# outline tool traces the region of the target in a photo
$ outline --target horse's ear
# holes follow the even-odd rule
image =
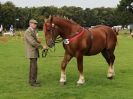
[[[46,23],[48,19],[44,18],[44,23]]]
[[[53,18],[54,17],[50,15],[49,18],[49,19],[52,24]]]
[[[44,19],[44,23],[48,22],[48,20],[49,16],[45,16]]]

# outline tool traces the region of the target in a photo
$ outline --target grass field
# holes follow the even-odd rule
[[[122,33],[122,34],[118,36],[118,44],[116,48],[115,55],[116,55],[115,68],[116,75],[114,79],[109,81],[106,77],[107,69],[107,64],[101,54],[94,56],[88,57],[84,57],[84,71],[86,82],[83,86],[76,87],[76,83],[78,79],[78,73],[75,59],[72,59],[70,63],[68,64],[67,69],[67,83],[64,87],[59,84],[60,72],[60,64],[63,57],[64,50],[61,44],[57,44],[55,52],[50,52],[46,58],[40,58],[38,62],[39,66],[38,73],[38,77],[41,82],[42,86],[40,87],[35,88],[28,85],[29,62],[25,57],[23,38],[19,37],[0,37],[0,99],[133,99],[133,44],[133,39],[129,37],[127,36],[129,35]],[[42,31],[39,35],[41,37],[42,35]]]

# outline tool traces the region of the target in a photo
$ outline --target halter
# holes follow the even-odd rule
[[[75,34],[78,34],[73,37],[68,38],[63,40],[64,44],[68,44],[73,41],[79,37],[83,35],[84,31],[84,28],[82,28],[82,31]]]
[[[47,25],[45,23],[44,25],[44,33],[46,33],[47,29]]]
[[[52,33],[55,37],[54,29],[55,31],[56,27],[53,23],[52,26],[50,30],[49,29],[50,33]],[[58,43],[62,41],[62,40],[60,36],[58,36],[55,41],[55,43]],[[45,23],[44,25],[44,33],[46,33],[47,29],[47,25]],[[53,40],[53,37],[52,38]]]
[[[54,28],[53,23],[50,30],[49,29],[50,33],[53,33]],[[44,33],[46,33],[47,29],[47,25],[45,23],[44,25]],[[53,41],[53,37],[52,35],[52,39]]]

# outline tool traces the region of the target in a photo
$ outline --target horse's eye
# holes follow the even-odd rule
[[[50,32],[52,30],[49,29],[46,31]]]

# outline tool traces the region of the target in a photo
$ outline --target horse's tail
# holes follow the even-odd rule
[[[112,28],[112,33],[110,33],[110,34],[116,43],[117,46],[118,44],[117,35],[119,35],[119,32],[118,34],[119,30],[115,28],[113,30]]]
[[[118,43],[116,32],[110,27],[106,28],[108,29],[107,34],[107,39],[106,37],[107,41],[107,49],[113,49],[111,48],[115,49],[115,46],[119,44]]]
[[[117,29],[113,27],[112,26],[112,30],[116,33],[114,34],[119,35],[119,29]]]

